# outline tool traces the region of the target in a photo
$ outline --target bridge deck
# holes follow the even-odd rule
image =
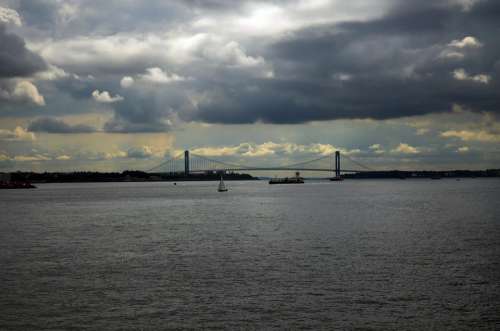
[[[248,168],[241,168],[207,169],[191,169],[190,172],[194,173],[198,172],[229,171],[234,171],[232,172],[239,171],[298,171],[319,172],[335,172],[335,169],[330,169],[322,168],[324,169],[308,168],[291,168],[269,167],[262,168],[260,167],[250,167]],[[353,173],[366,172],[368,171],[359,170],[341,169],[341,172],[346,173],[346,172]],[[176,171],[180,173],[184,171]]]
[[[333,154],[326,155],[310,161],[291,164],[287,164],[282,166],[256,166],[241,164],[225,162],[190,153],[192,154],[190,159],[188,150],[158,165],[146,171],[153,172],[158,170],[163,167],[162,173],[178,173],[182,172],[187,173],[218,171],[230,171],[234,172],[239,171],[302,171],[306,172],[357,173],[368,172],[373,170],[356,161],[348,158],[353,163],[363,168],[363,170],[341,169],[340,164],[340,152],[337,151]],[[318,162],[325,162],[321,165],[316,163]]]
[[[225,169],[223,170],[230,171],[283,171],[306,171],[315,172],[313,171],[322,172],[335,172],[335,169],[319,168],[293,168],[271,167],[254,167],[252,168],[231,168]],[[362,172],[358,170],[357,170],[341,169],[341,172]],[[203,171],[205,170],[201,170],[199,171]]]

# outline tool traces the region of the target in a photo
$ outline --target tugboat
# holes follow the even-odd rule
[[[340,176],[337,176],[330,178],[330,181],[343,181],[344,179]]]
[[[26,181],[12,181],[11,178],[10,174],[6,174],[2,173],[1,175],[0,173],[0,189],[32,189],[37,187],[35,186],[30,183]]]
[[[37,187],[28,182],[8,181],[10,182],[0,182],[0,189],[32,189]]]
[[[275,178],[271,179],[269,182],[269,184],[302,184],[304,183],[304,179],[301,177],[299,172],[295,172],[295,177]]]

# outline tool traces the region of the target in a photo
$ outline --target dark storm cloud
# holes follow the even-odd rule
[[[273,1],[265,0],[242,0],[238,1],[230,0],[178,0],[177,2],[191,9],[195,8],[198,9],[209,10],[221,12],[222,11],[231,11],[233,12],[248,4],[267,4],[265,5],[274,4],[278,5],[282,4],[293,3],[293,0],[271,0]]]
[[[61,120],[53,118],[47,117],[42,117],[44,118],[39,118],[30,123],[28,127],[28,131],[35,132],[40,132],[60,134],[68,134],[85,133],[89,133],[96,132],[95,128],[90,126],[81,124],[77,125],[72,125],[68,124]]]
[[[168,108],[160,103],[152,97],[139,97],[131,95],[132,96],[126,97],[127,102],[123,102],[117,105],[114,111],[114,117],[104,125],[104,131],[112,133],[134,133],[157,132],[165,132],[170,130],[170,125],[163,120],[164,118],[168,116]]]
[[[9,78],[21,76],[28,76],[33,74],[46,68],[46,65],[44,61],[41,57],[27,49],[24,40],[18,36],[7,32],[5,26],[0,22],[0,78]]]
[[[57,20],[57,12],[58,8],[56,2],[49,0],[19,0],[19,6],[16,10],[21,13],[24,22],[29,25],[39,28],[45,29],[49,28],[55,24]]]
[[[129,121],[125,118],[121,118],[115,115],[115,118],[107,122],[104,127],[104,130],[109,133],[145,133],[166,132],[170,130],[170,126],[168,124],[160,122],[159,123],[160,119],[156,119],[153,121],[146,121],[142,120],[138,123],[134,123]]]
[[[453,84],[449,89],[443,91],[439,82],[431,82],[427,84],[420,82],[404,82],[382,78],[378,80],[367,80],[347,82],[334,88],[322,86],[314,83],[267,82],[261,84],[262,90],[256,93],[248,93],[243,89],[239,90],[237,94],[231,96],[229,100],[213,103],[202,103],[197,114],[200,120],[215,123],[249,123],[257,121],[268,123],[302,123],[308,121],[318,121],[336,119],[363,118],[386,119],[437,112],[449,111],[453,102],[469,105],[477,109],[490,110],[498,109],[498,98],[492,96],[493,92],[485,92],[481,86],[467,82],[454,82],[446,81],[442,84]]]
[[[144,32],[157,30],[159,25],[165,27],[184,22],[190,16],[190,10],[180,1],[174,1],[152,0],[147,2],[134,0],[130,1],[114,0],[103,1],[99,0],[90,0],[74,2],[66,2],[67,8],[74,11],[61,15],[61,3],[49,0],[20,0],[15,8],[23,18],[26,25],[38,29],[37,33],[58,37],[73,37],[81,35],[108,35],[130,31]],[[69,24],[64,23],[64,19],[68,20]],[[60,25],[64,24],[63,30]]]
[[[182,83],[176,84],[171,84],[160,87],[147,87],[137,90],[129,90],[125,89],[121,92],[125,100],[114,105],[114,117],[104,125],[104,131],[112,133],[136,133],[159,132],[166,132],[171,131],[173,125],[171,119],[175,117],[185,105],[186,101],[186,91],[182,91],[188,87]]]
[[[462,7],[433,2],[401,2],[382,18],[360,22],[353,21],[305,28],[271,45],[264,57],[273,64],[276,78],[269,80],[239,82],[207,87],[215,97],[204,99],[190,116],[199,120],[218,123],[250,123],[258,121],[273,123],[300,123],[315,120],[359,118],[385,119],[449,111],[455,102],[476,111],[500,112],[500,89],[498,71],[494,66],[500,58],[500,45],[497,39],[500,32],[500,7],[496,1],[484,1],[465,12]],[[464,54],[462,59],[443,58],[439,54],[448,48],[451,40],[460,40],[467,36],[474,36],[484,45],[479,49],[453,49]],[[464,69],[470,76],[459,81],[452,73],[458,69]],[[488,83],[480,82],[475,75],[488,75]],[[248,85],[256,85],[259,89],[248,89]]]
[[[235,1],[237,2],[230,0],[183,0],[184,4],[189,7],[201,8],[219,10],[227,10],[231,9],[232,5],[239,6],[240,4],[246,2],[244,1]]]
[[[167,119],[177,116],[186,121],[202,121],[214,123],[302,123],[310,121],[362,118],[385,119],[449,111],[455,102],[475,111],[488,111],[500,113],[500,45],[497,40],[500,33],[500,2],[491,0],[480,1],[467,10],[451,1],[391,1],[394,5],[382,17],[306,26],[298,30],[272,36],[249,36],[243,31],[240,39],[220,26],[206,32],[204,38],[194,38],[185,43],[196,49],[176,59],[168,51],[168,37],[190,37],[200,32],[199,28],[190,31],[190,24],[199,19],[229,16],[228,22],[245,12],[246,4],[270,4],[264,1],[193,0],[181,1],[152,1],[145,4],[139,1],[103,1],[91,0],[80,6],[68,25],[63,25],[55,14],[60,8],[49,1],[21,1],[17,8],[27,25],[57,31],[53,46],[41,52],[49,61],[70,73],[95,76],[95,80],[67,78],[49,84],[76,100],[85,100],[96,89],[119,93],[126,100],[109,106],[114,108],[114,116],[104,127],[104,131],[125,133],[167,131],[172,127]],[[161,67],[166,72],[188,78],[179,86],[138,83],[149,67]],[[449,45],[454,40],[460,40],[471,35],[481,42],[482,47],[457,49]],[[127,90],[120,87],[119,82],[124,76],[134,77],[136,84]],[[156,39],[152,47],[141,35],[152,31]],[[453,73],[461,68],[468,76],[459,81]],[[293,1],[271,1],[275,5],[290,5]],[[265,72],[272,70],[275,76],[264,78]],[[479,74],[488,78],[486,83],[479,80]],[[456,57],[441,56],[454,52]],[[146,93],[130,91],[148,89]]]

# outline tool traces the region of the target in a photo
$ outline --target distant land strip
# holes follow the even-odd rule
[[[0,182],[3,177],[7,177],[12,181],[39,183],[60,183],[83,182],[138,182],[171,181],[215,181],[220,179],[221,172],[216,172],[194,173],[187,176],[183,174],[157,173],[148,173],[141,171],[105,172],[45,172],[41,173],[33,172],[23,172],[19,171],[10,173],[0,173]],[[438,171],[398,171],[400,170],[361,172],[341,175],[345,179],[409,179],[430,178],[434,179],[447,178],[489,178],[500,177],[500,169],[488,169],[486,170],[460,170]],[[262,178],[252,176],[249,174],[231,173],[223,173],[224,180],[257,180]]]

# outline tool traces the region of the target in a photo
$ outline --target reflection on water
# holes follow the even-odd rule
[[[301,185],[269,185],[264,182],[228,182],[230,192],[217,194],[217,183],[140,183],[44,184],[36,190],[0,191],[0,253],[0,330],[85,328],[103,330],[128,330],[178,328],[270,328],[351,329],[355,328],[390,329],[493,329],[499,325],[500,280],[500,180],[441,180],[311,182]]]

